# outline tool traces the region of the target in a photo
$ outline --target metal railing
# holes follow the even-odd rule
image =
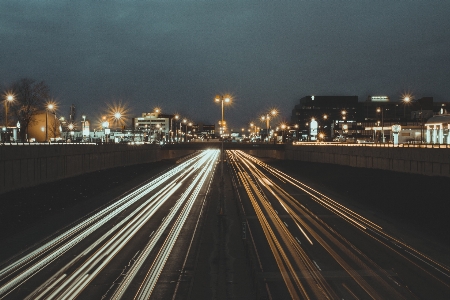
[[[410,143],[404,143],[395,145],[392,143],[348,143],[342,142],[344,143],[336,142],[294,142],[293,145],[298,146],[302,145],[315,146],[333,146],[356,147],[369,147],[392,148],[422,148],[445,149],[450,149],[450,144],[430,144],[424,143],[420,144]]]

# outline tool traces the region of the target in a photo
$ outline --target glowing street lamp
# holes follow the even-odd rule
[[[193,123],[191,122],[189,122],[186,127],[186,139],[188,137],[188,125],[190,127],[192,127]]]
[[[217,103],[221,103],[221,126],[222,130],[221,135],[222,139],[221,150],[221,179],[223,182],[223,170],[224,152],[224,148],[223,143],[224,143],[223,139],[224,131],[224,102],[226,103],[230,103],[231,101],[231,99],[229,95],[216,95],[215,98],[215,102]]]
[[[403,98],[404,114],[404,118],[406,118],[406,105],[407,105],[412,101],[412,97],[409,95],[405,95]]]
[[[382,132],[382,142],[385,143],[384,128],[384,109],[380,107],[378,107],[376,111],[379,113],[380,111],[381,113],[381,118],[382,116],[381,124],[382,130],[381,128]]]
[[[216,103],[221,103],[221,123],[223,126],[224,122],[224,102],[226,103],[230,103],[231,101],[231,100],[230,96],[226,95],[216,95],[215,100]],[[224,128],[222,125],[222,136],[224,133]]]
[[[269,142],[269,135],[270,123],[270,119],[276,116],[278,112],[276,112],[278,111],[274,109],[262,116],[261,117],[261,121],[266,122],[266,126],[267,142]]]
[[[5,126],[7,129],[8,125],[8,103],[12,103],[14,100],[14,95],[10,94],[7,94],[5,100]]]
[[[178,122],[179,116],[177,113],[171,120],[171,139],[173,143],[173,125],[172,121],[173,123],[173,118],[175,118],[176,122]],[[175,128],[175,132],[177,143],[178,141],[178,132],[177,128]],[[176,125],[174,126],[176,127]]]
[[[184,137],[184,142],[186,142],[187,130],[187,119],[183,119],[183,123],[185,124],[185,129],[186,133]],[[180,131],[181,129],[181,122],[180,124]]]
[[[285,125],[287,124],[281,124],[282,134],[282,143],[286,142],[285,141],[284,132],[287,126]]]
[[[48,111],[54,111],[56,106],[54,103],[50,102],[46,104],[46,117],[45,134],[45,142],[48,142]],[[56,115],[55,113],[55,117],[56,119]]]

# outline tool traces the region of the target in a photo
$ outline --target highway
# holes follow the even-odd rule
[[[190,247],[198,226],[198,221],[204,206],[219,156],[219,150],[205,150],[186,157],[174,167],[105,207],[86,216],[83,219],[29,250],[0,271],[0,299],[145,299],[154,298],[163,299],[174,298],[181,292],[173,282],[177,282],[186,260],[191,251]]]
[[[241,151],[234,150],[227,153],[240,203],[245,214],[248,235],[253,244],[268,299],[447,299],[450,291],[450,269],[432,258],[408,245],[399,237],[395,237],[378,225],[327,196],[284,173]]]

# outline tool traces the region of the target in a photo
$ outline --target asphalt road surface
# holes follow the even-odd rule
[[[449,242],[442,241],[444,251],[430,251],[421,235],[417,234],[418,243],[410,242],[411,233],[407,236],[394,225],[376,219],[371,208],[350,206],[345,195],[335,194],[329,179],[318,185],[292,174],[309,174],[310,170],[284,165],[285,172],[279,170],[283,163],[272,161],[266,163],[239,151],[227,151],[224,177],[220,179],[219,157],[217,149],[195,153],[176,162],[123,168],[97,173],[1,195],[0,270],[0,299],[270,299],[448,299],[450,292],[448,260]],[[436,212],[437,220],[441,219],[442,212]],[[437,228],[442,223],[437,222],[431,228]],[[401,213],[405,204],[398,205]]]
[[[450,269],[432,257],[421,252],[380,226],[317,190],[251,156],[239,151],[228,151],[229,157],[236,179],[236,184],[246,216],[246,221],[260,265],[261,277],[265,282],[265,287],[268,299],[447,299],[450,291],[449,287]]]
[[[147,299],[151,296],[157,299],[166,299],[175,295],[178,291],[178,286],[170,283],[178,281],[190,249],[191,241],[195,235],[200,214],[203,209],[216,166],[218,154],[218,150],[208,150],[189,157],[175,167],[117,199],[112,203],[86,216],[71,226],[52,236],[22,254],[0,271],[0,296],[4,299]],[[162,273],[165,266],[173,272]]]

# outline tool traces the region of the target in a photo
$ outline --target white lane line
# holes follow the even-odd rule
[[[319,271],[321,271],[321,269],[317,263],[313,260],[314,263]]]

